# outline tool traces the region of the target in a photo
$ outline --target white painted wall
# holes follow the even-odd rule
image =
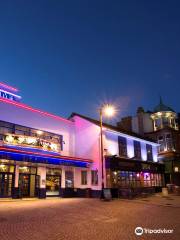
[[[92,189],[96,190],[100,189],[101,185],[101,170],[100,151],[100,128],[96,125],[78,116],[74,116],[73,118],[75,126],[75,137],[76,135],[75,142],[75,156],[84,158],[88,158],[93,160],[93,165],[92,163],[91,169],[96,170],[98,170],[98,178],[99,176],[98,182],[98,186],[92,186]]]
[[[49,132],[58,134],[63,135],[63,139],[65,143],[63,146],[63,150],[61,153],[62,155],[73,156],[75,151],[74,150],[74,143],[75,139],[74,132],[74,123],[65,119],[60,120],[35,112],[7,103],[0,101],[0,120],[18,124],[24,126],[42,130],[43,131],[47,131]]]

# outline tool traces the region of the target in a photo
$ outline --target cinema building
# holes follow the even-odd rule
[[[84,116],[74,113],[67,119],[28,106],[21,102],[21,98],[18,94],[18,89],[14,88],[3,83],[0,83],[0,198],[16,198],[35,197],[44,198],[52,196],[69,197],[97,197],[100,195],[101,185],[100,131],[99,122]],[[104,165],[105,187],[113,190],[118,189],[127,189],[131,188],[140,189],[154,189],[162,187],[164,183],[163,164],[157,163],[157,144],[149,140],[136,135],[121,131],[117,128],[109,125],[103,124],[104,156]]]

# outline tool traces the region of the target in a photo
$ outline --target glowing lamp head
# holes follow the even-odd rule
[[[110,117],[114,116],[116,112],[115,107],[112,105],[106,104],[108,105],[105,105],[102,109],[103,112],[105,116]]]
[[[44,134],[43,133],[41,130],[37,130],[37,134],[40,135]]]

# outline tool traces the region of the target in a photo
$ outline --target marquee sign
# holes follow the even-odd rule
[[[35,137],[21,135],[9,134],[7,135],[5,135],[3,140],[4,142],[5,143],[9,145],[14,145],[22,147],[28,147],[40,149],[48,151],[59,152],[60,146],[58,146],[58,144],[50,142],[46,140]]]
[[[19,101],[21,98],[22,97],[16,94],[12,93],[0,88],[0,97],[8,99],[14,101]]]

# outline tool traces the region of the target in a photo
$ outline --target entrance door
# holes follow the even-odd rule
[[[23,197],[34,197],[38,195],[39,183],[39,177],[38,175],[30,174],[21,173],[20,175],[19,173],[19,180],[20,196]]]
[[[13,178],[13,174],[5,173],[0,173],[0,197],[11,197],[12,193],[12,186]]]
[[[21,197],[30,197],[30,175],[28,174],[20,174],[19,177],[19,181],[20,193]]]

